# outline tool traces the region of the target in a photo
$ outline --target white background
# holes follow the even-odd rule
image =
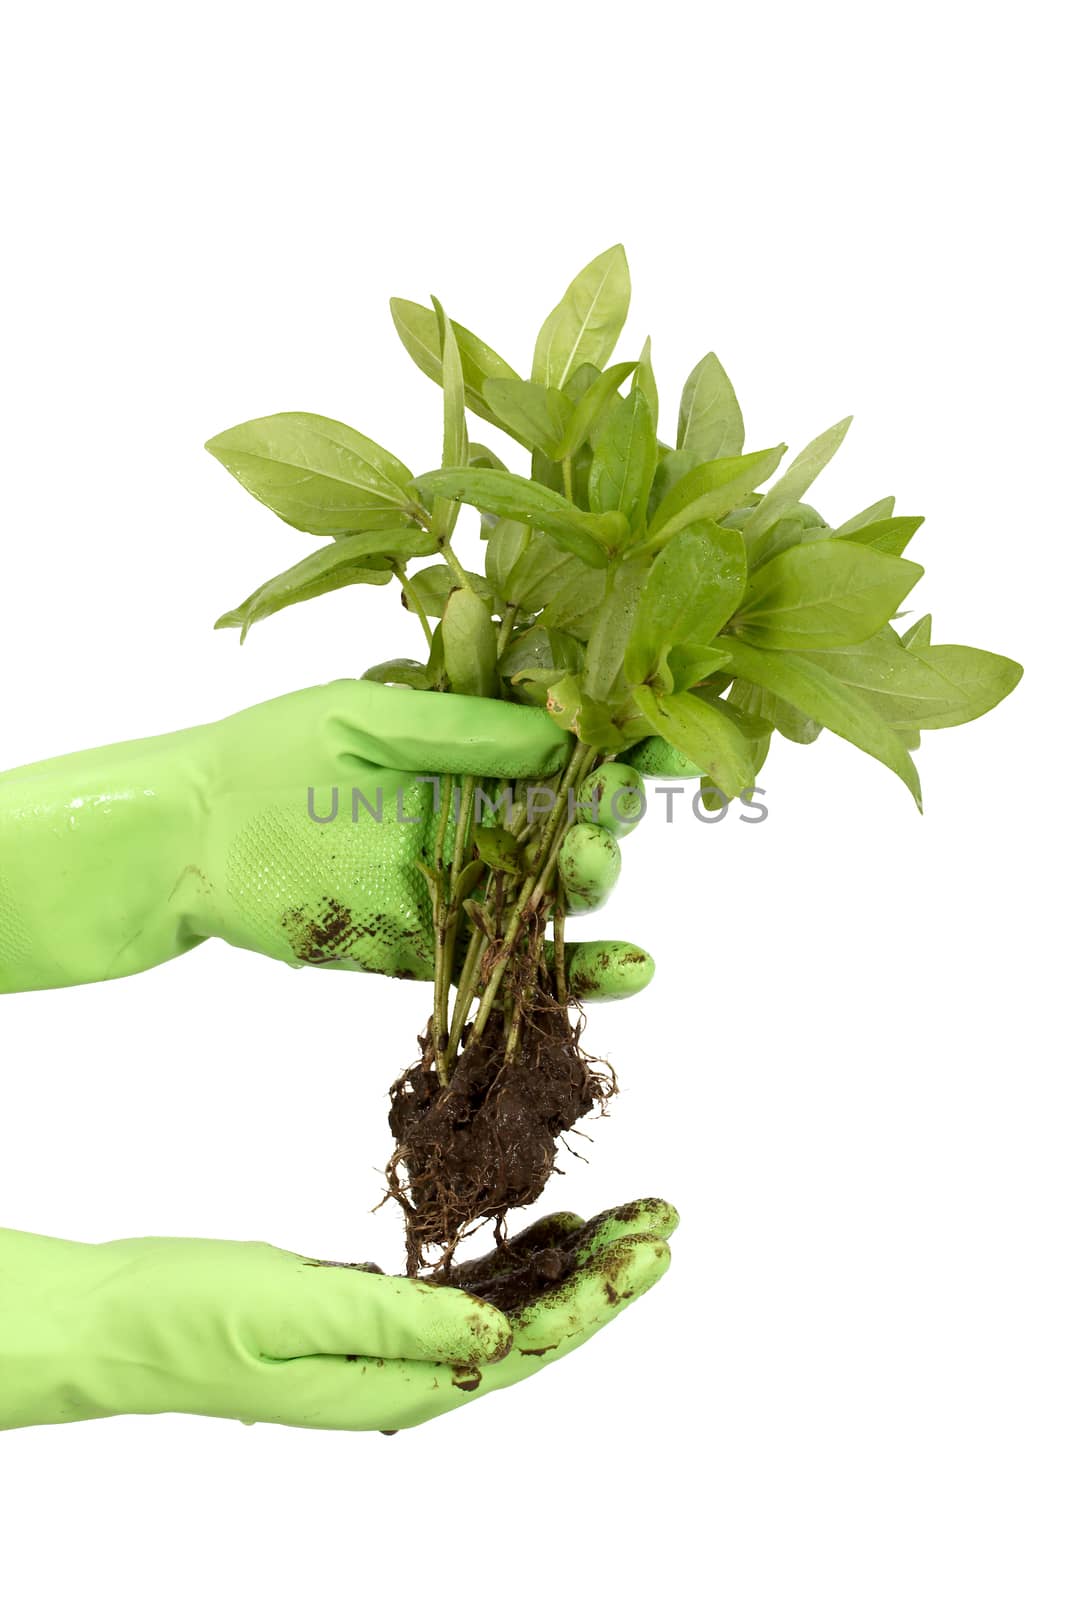
[[[1063,356],[1052,45],[1045,6],[685,6],[648,6],[38,5],[7,26],[3,91],[5,199],[0,765],[195,722],[418,646],[415,625],[373,590],[352,590],[265,623],[243,650],[212,619],[312,546],[245,497],[199,446],[219,428],[278,409],[310,408],[352,422],[423,470],[439,447],[438,396],[394,340],[386,298],[433,293],[521,368],[542,318],[577,267],[618,238],[627,243],[636,288],[628,354],[650,329],[668,408],[694,360],[714,347],[735,379],[754,445],[804,442],[848,410],[858,419],[816,502],[839,520],[886,492],[929,519],[912,550],[930,568],[916,602],[935,616],[935,639],[986,645],[1027,663],[1022,688],[984,723],[923,738],[924,819],[889,773],[831,738],[773,752],[765,826],[649,825],[627,845],[624,881],[597,927],[652,946],[660,976],[642,999],[592,1015],[591,1038],[615,1060],[626,1090],[585,1165],[556,1180],[548,1201],[588,1211],[638,1193],[666,1193],[684,1214],[670,1277],[593,1345],[540,1378],[405,1437],[327,1435],[188,1418],[130,1419],[2,1436],[3,1582],[11,1596],[386,1593],[712,1592],[723,1599],[1064,1595],[1064,1091],[1058,1051],[1058,709]],[[219,946],[128,982],[3,1002],[3,1222],[89,1241],[149,1232],[264,1239],[317,1255],[399,1261],[396,1220],[371,1213],[387,1148],[384,1094],[428,1008],[423,989],[284,969]]]

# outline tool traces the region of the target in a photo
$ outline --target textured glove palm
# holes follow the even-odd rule
[[[534,708],[343,681],[281,697],[207,726],[37,763],[0,777],[0,991],[53,987],[127,975],[153,966],[214,937],[285,961],[425,979],[433,974],[428,888],[417,864],[432,855],[440,782],[425,781],[434,774],[470,775],[508,783],[546,778],[560,769],[571,741],[545,714]],[[605,899],[619,871],[615,818],[608,814],[602,827],[581,823],[572,830],[561,859],[573,911],[592,910]],[[652,976],[651,959],[610,941],[571,949],[572,974],[586,999],[632,994]]]

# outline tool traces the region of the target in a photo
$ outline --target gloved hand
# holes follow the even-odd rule
[[[534,1262],[568,1263],[568,1274],[510,1317],[461,1291],[305,1258],[264,1244],[149,1238],[86,1245],[0,1229],[0,1428],[89,1419],[124,1413],[182,1412],[320,1428],[393,1430],[410,1427],[534,1374],[583,1343],[660,1278],[669,1264],[668,1238],[678,1218],[664,1201],[643,1201],[605,1213],[587,1226],[569,1214],[544,1219],[501,1251],[465,1269],[484,1291]]]
[[[472,774],[484,779],[537,780],[561,769],[571,740],[538,708],[389,687],[365,681],[342,681],[286,695],[206,726],[45,761],[0,776],[0,992],[68,985],[133,974],[180,954],[212,936],[286,961],[424,979],[432,977],[432,927],[427,885],[416,864],[433,854],[435,788],[422,774]],[[626,830],[625,804],[618,823],[611,812],[573,828],[560,858],[575,912],[602,904],[619,871],[614,835]],[[585,1000],[626,996],[644,987],[653,973],[652,959],[628,944],[598,942],[568,948],[572,983]],[[650,770],[665,771],[660,741],[648,741]]]

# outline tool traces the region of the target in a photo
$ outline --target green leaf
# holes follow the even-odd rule
[[[790,742],[807,745],[815,741],[823,726],[769,690],[748,682],[738,680],[734,682],[729,691],[729,702],[742,712],[765,721]]]
[[[490,379],[484,386],[484,397],[495,415],[518,440],[532,450],[538,449],[555,459],[574,409],[573,404],[560,390],[526,380],[516,379]]]
[[[891,517],[871,522],[846,534],[839,533],[834,536],[895,556],[900,556],[925,519],[921,516],[907,517]]]
[[[524,704],[546,708],[550,690],[567,674],[565,668],[524,668],[510,677],[515,698]]]
[[[577,639],[588,639],[596,623],[604,598],[606,586],[606,573],[604,569],[592,569],[571,558],[575,570],[567,572],[566,579],[545,606],[540,620],[547,626],[570,634]]]
[[[503,460],[486,445],[472,442],[468,447],[468,467],[491,468],[506,471],[507,467]]]
[[[459,873],[455,881],[452,891],[452,898],[460,903],[465,905],[469,903],[467,898],[472,890],[476,887],[485,873],[485,864],[480,860],[469,860]]]
[[[327,536],[367,531],[395,525],[399,514],[411,505],[410,473],[404,464],[370,439],[343,424],[315,414],[292,411],[253,420],[216,435],[204,446],[247,490],[291,526],[310,533]]]
[[[588,390],[602,375],[599,367],[590,362],[583,362],[573,369],[562,387],[563,391],[576,407]]]
[[[558,304],[545,321],[537,338],[531,376],[535,381],[561,389],[572,371],[584,362],[603,368],[610,356],[626,319],[630,295],[629,271],[623,247],[617,244],[597,257],[577,275]]]
[[[677,436],[677,449],[694,452],[701,461],[740,456],[744,445],[744,427],[742,415],[731,383],[715,354],[709,353],[697,365],[686,381],[681,400]]]
[[[600,606],[587,649],[582,684],[582,696],[609,706],[626,696],[622,676],[623,662],[641,591],[649,570],[643,560],[631,560],[622,564],[615,570],[610,590]]]
[[[389,684],[397,684],[420,690],[426,690],[432,687],[429,674],[425,665],[409,658],[396,658],[368,668],[363,672],[362,677],[369,680]]]
[[[714,697],[710,691],[702,689],[695,691],[705,702],[713,705],[729,718],[748,741],[751,747],[753,775],[757,775],[766,761],[774,731],[773,725],[767,720],[747,712],[723,699]]]
[[[433,305],[437,318],[442,351],[442,382],[444,398],[444,430],[442,456],[442,468],[466,467],[468,458],[468,439],[465,418],[465,389],[462,362],[453,325],[438,300],[434,296]]]
[[[900,732],[956,726],[983,716],[1011,692],[1022,677],[1022,668],[1009,658],[966,646],[915,644],[908,648],[888,626],[873,638],[851,648],[804,654],[807,659],[859,694],[890,727]]]
[[[632,699],[615,715],[614,724],[618,729],[622,739],[620,750],[629,750],[640,741],[654,736],[656,731],[639,710]],[[699,776],[696,772],[691,776]]]
[[[599,422],[587,441],[581,446],[572,458],[572,474],[571,497],[578,506],[588,506],[588,485],[593,456],[593,440],[599,436],[601,425]],[[621,403],[619,396],[614,396],[615,405]],[[604,416],[610,414],[605,411]]]
[[[634,688],[634,700],[642,713],[659,734],[706,773],[711,784],[729,800],[735,798],[754,784],[757,750],[751,733],[719,702],[711,703],[689,692],[660,697],[648,686]]]
[[[567,732],[578,733],[578,722],[581,705],[581,680],[576,674],[568,674],[555,682],[548,689],[545,708],[552,720]]]
[[[564,493],[565,486],[562,465],[541,451],[532,451],[529,478],[533,482],[550,489],[559,496],[565,498]]]
[[[701,522],[682,531],[656,556],[641,593],[626,659],[626,673],[630,683],[641,683],[656,673],[667,650],[676,645],[710,642],[733,614],[744,595],[746,576],[744,542],[741,533]]]
[[[616,363],[599,375],[594,367],[583,367],[578,371],[593,373],[593,379],[586,386],[577,401],[558,450],[558,459],[574,454],[589,436],[607,406],[617,394],[620,384],[635,370],[636,362]]]
[[[549,692],[567,676],[579,677],[585,651],[577,640],[555,630],[537,626],[510,642],[500,659],[499,670],[512,684],[517,698],[528,704],[546,706]]]
[[[697,466],[679,481],[662,499],[651,522],[649,543],[652,548],[659,548],[681,529],[698,520],[718,521],[724,513],[739,505],[752,490],[775,470],[784,453],[784,445],[746,455],[720,458]]]
[[[917,647],[928,646],[932,643],[932,614],[926,614],[909,627],[902,637],[902,641],[906,648],[912,649]]]
[[[353,555],[357,550],[364,556],[383,556],[398,564],[434,554],[435,546],[432,533],[410,522],[369,532],[343,536],[334,536],[335,542]]]
[[[586,744],[598,750],[611,753],[617,753],[633,744],[635,737],[631,727],[622,725],[623,706],[618,702],[600,702],[583,692],[580,704],[576,730],[579,738]]]
[[[874,503],[844,523],[834,531],[837,536],[847,537],[872,523],[882,521],[892,517],[895,507],[895,497],[889,496]]]
[[[545,534],[533,529],[530,533],[529,544],[510,571],[501,593],[503,599],[525,613],[536,613],[572,584],[578,575],[589,571],[585,564],[562,549]]]
[[[734,628],[744,640],[765,649],[830,649],[856,643],[876,632],[897,612],[900,603],[922,575],[922,567],[843,540],[827,540],[795,546],[774,558],[753,575],[743,604],[735,619]]]
[[[440,385],[443,380],[442,350],[438,320],[434,310],[411,301],[395,298],[390,303],[394,324],[405,347],[420,370]],[[517,378],[518,374],[493,350],[461,324],[453,322],[452,326],[461,359],[468,409],[489,422],[497,422],[482,394],[485,382],[490,379]]]
[[[444,647],[443,624],[439,621],[432,633],[427,669],[431,689],[444,690],[448,688],[444,659]]]
[[[488,533],[485,555],[486,577],[493,592],[502,606],[509,604],[509,581],[516,565],[529,545],[533,533],[527,524],[509,519],[500,519]]]
[[[625,520],[615,511],[597,515],[581,510],[547,487],[509,473],[490,470],[467,469],[462,471],[432,472],[415,479],[415,485],[423,495],[443,494],[497,515],[524,522],[545,532],[564,548],[592,566],[607,566],[610,554],[605,546],[622,540],[627,530]]]
[[[496,634],[488,604],[467,588],[453,590],[447,602],[441,624],[445,671],[453,693],[482,697],[493,697],[497,690],[497,673]]]
[[[220,617],[215,624],[215,629],[240,628],[242,644],[253,624],[281,610],[340,588],[356,584],[386,585],[390,582],[394,572],[380,555],[369,554],[360,547],[361,536],[355,536],[318,550],[286,571],[262,584],[238,607]]]
[[[657,464],[658,452],[652,415],[646,395],[641,389],[636,389],[616,408],[595,449],[589,479],[590,508],[596,513],[619,512],[636,531],[643,528],[648,497]]]
[[[852,417],[846,417],[818,437],[802,450],[754,510],[746,525],[746,537],[750,540],[770,526],[795,502],[801,501],[815,479],[830,461],[842,442],[852,421]]]
[[[752,541],[748,548],[749,571],[753,573],[780,554],[798,544],[811,542],[829,537],[831,531],[823,524],[810,521],[800,514],[799,505],[796,514],[784,516]]]
[[[681,644],[671,647],[667,654],[666,665],[670,680],[670,692],[679,693],[704,683],[721,672],[731,660],[728,651],[710,646]]]
[[[752,496],[749,503],[724,516],[722,520],[725,525],[738,528],[745,533],[750,572],[786,549],[797,543],[829,538],[834,533],[814,507],[802,502],[793,502],[768,528],[754,536],[749,536],[746,526],[759,502],[759,496]]]
[[[651,417],[653,437],[655,439],[659,417],[659,404],[658,389],[651,361],[651,340],[649,336],[643,345],[633,382],[633,389],[641,391],[646,397]]]
[[[901,739],[854,689],[840,682],[823,667],[798,655],[758,650],[745,643],[731,640],[732,666],[739,678],[772,691],[802,712],[887,766],[903,780],[921,810],[921,793],[918,774]]]
[[[523,851],[515,835],[500,826],[476,825],[472,830],[472,839],[479,856],[489,867],[512,874],[518,874],[524,871]]]
[[[656,513],[665,497],[691,472],[702,463],[694,452],[672,450],[665,446],[659,445],[660,456],[649,501],[649,512],[650,518]]]
[[[444,426],[442,456],[442,468],[461,468],[467,466],[468,444],[465,414],[465,388],[460,354],[452,325],[439,301],[434,296],[433,305],[437,320],[442,352],[442,382],[444,401]],[[432,530],[439,545],[443,544],[453,532],[458,515],[458,507],[455,502],[440,497],[434,501],[432,516]]]
[[[460,586],[460,581],[454,570],[445,563],[435,563],[407,576],[407,582],[427,617],[442,617],[450,594]],[[466,577],[470,586],[482,599],[489,601],[492,597],[489,585],[479,573],[467,572]],[[407,606],[406,595],[402,603]]]
[[[581,645],[563,632],[539,624],[510,640],[500,659],[499,668],[505,677],[514,677],[532,670],[537,671],[552,669],[561,674],[575,671],[582,665],[583,651]]]

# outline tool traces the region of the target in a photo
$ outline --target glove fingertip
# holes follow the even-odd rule
[[[655,961],[648,952],[635,945],[622,941],[591,941],[567,946],[567,962],[568,978],[574,995],[584,1003],[590,1003],[630,998],[642,992],[651,982],[655,974]]]
[[[593,1258],[603,1248],[621,1239],[653,1235],[665,1240],[671,1236],[679,1224],[679,1214],[673,1205],[657,1197],[649,1197],[606,1210],[590,1220],[585,1227],[579,1250],[579,1261],[584,1264]]]
[[[659,735],[652,735],[627,752],[626,759],[644,778],[655,777],[693,778],[701,776],[699,767]]]
[[[638,1298],[654,1286],[666,1273],[671,1263],[671,1250],[667,1240],[657,1234],[632,1235],[614,1242],[593,1256],[585,1270],[603,1280],[605,1298],[611,1306],[618,1306]]]
[[[666,1272],[670,1264],[670,1248],[662,1237],[652,1234],[636,1234],[607,1243],[575,1269],[558,1287],[550,1290],[513,1315],[517,1349],[523,1357],[537,1358],[542,1363],[551,1363],[588,1340],[622,1314],[637,1299],[650,1290]]]
[[[492,1364],[504,1358],[511,1349],[513,1337],[511,1325],[505,1314],[486,1301],[457,1289],[421,1284],[427,1296],[427,1303],[420,1321],[420,1331],[427,1359],[471,1367]]]
[[[477,1313],[472,1313],[470,1324],[473,1338],[472,1359],[479,1364],[493,1364],[503,1359],[509,1354],[513,1344],[513,1331],[507,1316],[489,1303],[476,1297],[469,1297],[477,1309]]]
[[[609,831],[592,823],[578,822],[568,830],[559,855],[559,879],[563,888],[569,915],[577,916],[599,909],[607,900],[619,877],[621,868],[621,853],[617,841]]]

